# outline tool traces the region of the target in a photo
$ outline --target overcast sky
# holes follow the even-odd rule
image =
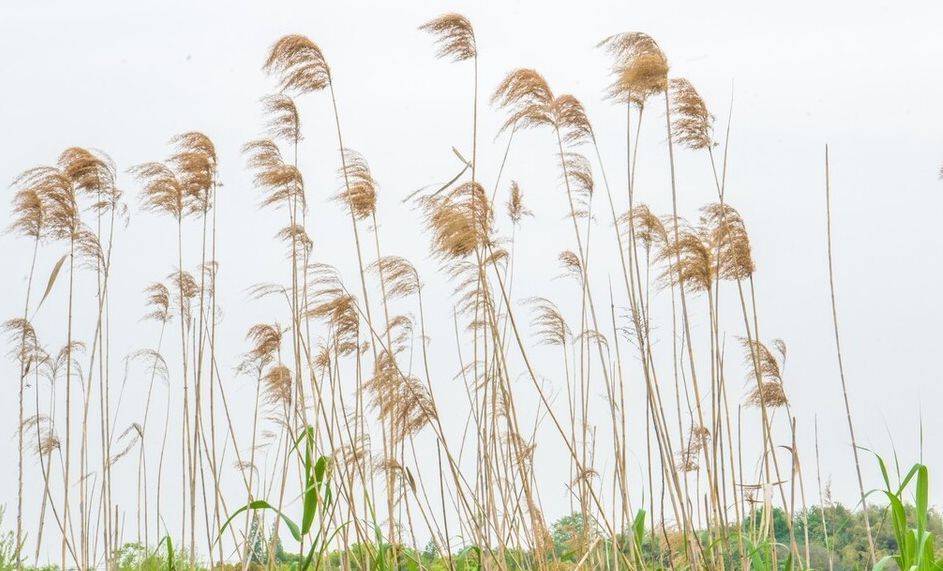
[[[418,188],[449,179],[459,168],[451,146],[469,155],[471,67],[434,59],[430,38],[415,28],[445,10],[463,12],[475,26],[480,55],[481,127],[480,174],[491,187],[507,141],[496,132],[504,118],[486,100],[506,72],[522,66],[538,69],[557,93],[572,93],[585,102],[615,194],[624,197],[624,110],[603,100],[609,62],[594,44],[612,33],[642,30],[657,39],[670,60],[672,76],[685,76],[697,86],[723,129],[734,97],[726,199],[744,215],[755,253],[761,337],[784,339],[789,348],[785,382],[799,426],[799,444],[811,466],[813,421],[818,420],[823,466],[837,498],[853,503],[856,491],[834,350],[825,255],[824,145],[831,149],[835,275],[846,372],[860,444],[910,462],[918,460],[918,413],[923,410],[927,461],[935,490],[942,491],[943,377],[937,363],[943,336],[943,231],[943,183],[937,175],[943,162],[943,3],[932,1],[856,2],[534,2],[208,2],[6,3],[0,9],[0,181],[6,184],[27,167],[52,163],[63,149],[76,145],[102,149],[115,159],[132,213],[115,246],[111,292],[112,358],[116,378],[124,354],[156,343],[157,327],[141,321],[144,285],[174,271],[175,253],[172,222],[139,212],[136,183],[124,173],[133,164],[165,158],[172,135],[198,129],[216,141],[220,165],[219,236],[220,298],[224,319],[219,345],[227,373],[245,347],[243,333],[252,323],[277,318],[270,304],[248,302],[245,289],[257,282],[282,279],[285,252],[271,239],[281,224],[277,213],[260,211],[239,147],[262,132],[259,99],[276,88],[260,69],[271,43],[286,33],[301,33],[319,42],[332,68],[346,144],[364,154],[381,186],[378,213],[385,252],[406,255],[419,266],[438,312],[447,316],[450,288],[431,260],[417,214],[400,200]],[[517,231],[514,295],[579,299],[559,274],[556,255],[573,246],[549,132],[531,132],[516,137],[498,194],[505,197],[509,180],[517,180],[534,215]],[[323,93],[299,98],[305,140],[301,152],[317,260],[336,265],[350,281],[355,278],[348,217],[330,197],[337,190],[337,155],[329,101]],[[639,198],[661,214],[671,209],[663,115],[654,110],[645,117],[639,161]],[[9,398],[0,400],[0,451],[9,461],[0,474],[0,501],[9,506],[3,527],[11,527],[15,494],[16,367],[8,359],[0,363]],[[20,316],[31,249],[28,241],[1,235],[0,318]],[[467,406],[458,373],[450,321],[443,319],[431,331],[444,406],[460,413],[452,428],[460,431]],[[705,155],[686,151],[678,156],[679,208],[690,217],[716,196]],[[593,280],[600,297],[617,271],[606,210],[598,207]],[[64,291],[57,289],[35,319],[41,337],[51,348],[63,344]],[[565,479],[550,469],[541,484],[549,518],[566,512]],[[550,427],[543,427],[538,440],[537,464],[549,468],[566,459]],[[743,333],[734,311],[725,316],[731,376],[741,394],[739,356],[732,340]],[[64,246],[52,243],[42,250],[36,278],[43,284]],[[255,391],[248,379],[231,379],[233,400],[246,405]],[[129,393],[119,424],[134,422],[142,380]],[[28,530],[34,534],[40,489],[27,487]],[[80,310],[79,338],[92,336],[91,309]],[[81,303],[92,306],[93,282],[86,275]],[[10,223],[9,190],[0,204],[2,226]],[[869,458],[865,464],[866,481],[877,487],[877,473]],[[131,468],[123,501],[133,502],[133,473]],[[537,365],[552,380],[556,365],[548,360]],[[670,346],[670,325],[663,325],[661,343]],[[32,458],[26,470],[39,477]],[[199,262],[194,249],[185,265]]]

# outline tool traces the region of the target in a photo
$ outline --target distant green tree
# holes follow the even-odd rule
[[[260,522],[260,517],[258,513],[253,513],[248,540],[250,545],[249,552],[249,558],[252,563],[263,565],[268,562],[268,555]]]

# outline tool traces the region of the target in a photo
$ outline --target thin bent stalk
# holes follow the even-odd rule
[[[877,561],[874,542],[872,534],[858,452],[859,448],[856,440],[843,364],[840,341],[834,281],[831,222],[831,202],[829,168],[829,153],[827,144],[825,150],[825,184],[826,206],[826,236],[830,294],[836,351],[844,405],[852,446],[861,503],[864,516],[865,526],[869,549],[870,561],[873,566]]]

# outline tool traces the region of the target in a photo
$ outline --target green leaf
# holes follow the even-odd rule
[[[916,504],[918,531],[922,532],[927,529],[928,509],[928,471],[925,465],[918,465],[917,487],[916,498]]]
[[[313,478],[310,463],[310,440],[305,452],[307,480],[304,495],[304,504],[301,530],[302,534],[307,534],[310,530],[315,518],[320,500],[319,493],[322,487],[326,475],[330,460],[327,456],[321,456],[314,465],[313,474]],[[325,498],[325,504],[328,503],[329,498]]]
[[[313,479],[308,475],[307,485],[304,495],[304,501],[302,519],[301,533],[306,535],[310,530],[316,514],[318,505],[318,489]]]
[[[636,545],[641,548],[645,531],[645,512],[643,509],[639,509],[634,519],[633,527]]]
[[[166,544],[167,557],[166,562],[166,567],[168,571],[176,571],[176,563],[174,555],[174,551],[172,538],[168,535],[162,538],[158,544],[157,549],[159,550],[162,544]]]
[[[313,542],[307,558],[307,564],[301,569],[304,571],[310,564],[315,547],[320,544],[318,555],[319,566],[320,566],[320,562],[326,549],[340,531],[350,523],[348,522],[344,522],[338,526],[325,538],[323,542],[319,541]]]
[[[888,555],[879,560],[875,566],[874,565],[873,571],[883,571],[891,561],[894,561],[894,556]]]
[[[302,540],[302,535],[297,524],[268,502],[264,500],[255,500],[237,509],[227,520],[221,528],[216,540],[218,541],[222,534],[232,521],[240,514],[250,510],[256,510],[267,509],[275,512],[285,523],[294,539],[299,542]]]
[[[323,483],[327,468],[330,462],[330,458],[323,455],[319,457],[319,458],[315,466],[315,478],[318,484],[319,485]]]

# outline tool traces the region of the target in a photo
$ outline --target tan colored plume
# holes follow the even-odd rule
[[[666,57],[654,39],[642,32],[630,32],[613,35],[598,43],[613,59],[612,71],[615,78],[608,91],[610,97],[618,101],[642,106],[648,97],[666,91],[668,84],[668,65]]]
[[[709,112],[705,103],[695,88],[686,78],[670,79],[669,85],[671,101],[671,128],[674,141],[683,146],[693,150],[708,148],[713,145],[712,136],[712,127],[713,117]]]
[[[477,52],[474,32],[471,23],[462,15],[455,13],[448,13],[431,20],[420,26],[420,30],[428,32],[434,35],[438,48],[436,56],[440,58],[449,58],[457,62],[477,57]]]
[[[343,148],[344,164],[340,170],[340,174],[343,179],[344,184],[340,191],[335,195],[335,199],[347,205],[354,217],[359,220],[367,219],[375,212],[377,196],[377,183],[373,178],[365,158],[355,150]]]
[[[285,91],[299,93],[306,93],[323,89],[329,85],[331,80],[329,67],[319,46],[308,38],[300,35],[287,35],[278,40],[272,47],[263,69],[270,74],[277,75],[280,88]]]

